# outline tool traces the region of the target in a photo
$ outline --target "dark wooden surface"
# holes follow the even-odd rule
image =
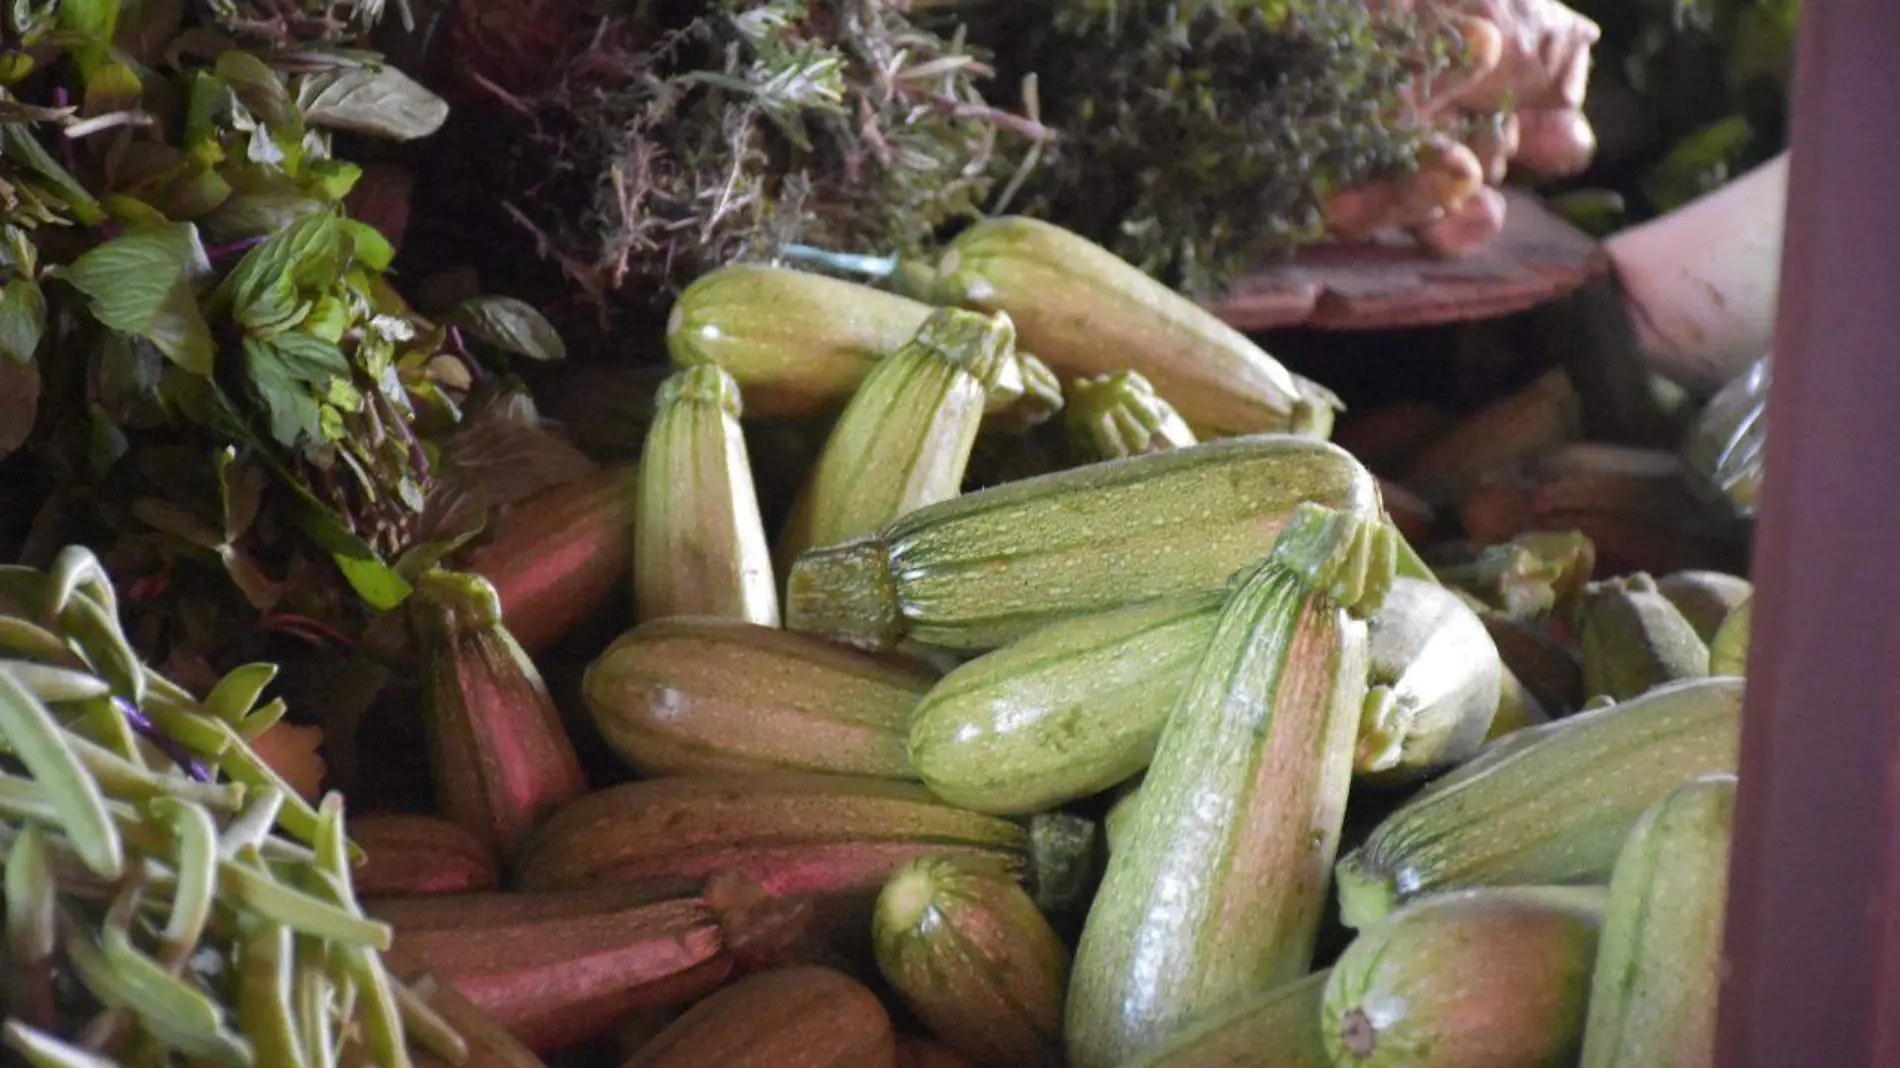
[[[1444,259],[1402,237],[1375,244],[1309,247],[1287,265],[1263,270],[1237,282],[1230,292],[1204,305],[1238,329],[1254,331],[1296,326],[1341,330],[1384,330],[1490,318],[1520,311],[1575,290],[1607,271],[1607,260],[1597,242],[1545,208],[1533,195],[1508,189],[1505,229],[1478,251],[1457,259]]]
[[[1717,1064],[1727,1068],[1850,1068],[1900,1066],[1900,336],[1900,203],[1892,185],[1900,154],[1900,12],[1892,0],[1826,0],[1803,5],[1792,130],[1790,186],[1765,482],[1753,573],[1758,588],[1744,734]]]

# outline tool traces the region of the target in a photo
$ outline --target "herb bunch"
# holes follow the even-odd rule
[[[1172,285],[1195,294],[1218,289],[1228,278],[1323,236],[1322,206],[1328,192],[1411,171],[1428,131],[1408,120],[1402,94],[1408,83],[1443,63],[1443,43],[1423,36],[1415,19],[1390,13],[1374,16],[1357,0],[1062,0],[1053,3],[1015,5],[984,33],[1021,42],[1015,61],[1038,75],[1042,119],[1061,134],[1032,182],[1029,210],[1083,233]]]
[[[150,579],[136,589],[206,618],[202,641],[228,629],[228,613],[295,614],[344,631],[408,595],[408,580],[476,529],[432,530],[430,511],[446,438],[486,373],[479,353],[558,359],[561,340],[531,307],[502,298],[471,297],[432,319],[417,313],[391,283],[392,243],[345,208],[364,171],[337,153],[346,140],[404,142],[431,134],[447,118],[445,102],[356,43],[381,4],[289,4],[278,0],[53,0],[8,6],[0,75],[0,271],[0,426],[0,455],[22,444],[56,487],[36,522],[26,555],[81,537],[104,546],[117,571]]]
[[[590,22],[568,5],[536,3],[511,16],[498,0],[461,4],[463,23],[485,29],[479,37],[460,36],[462,54],[478,81],[529,127],[512,167],[510,209],[577,283],[598,301],[633,282],[670,292],[701,272],[739,260],[768,258],[789,243],[921,253],[948,224],[978,215],[1045,130],[1031,120],[989,106],[979,88],[992,73],[984,57],[952,22],[889,0],[715,0],[681,21],[646,3]],[[519,50],[499,56],[486,45],[501,18],[530,35],[565,20],[590,29],[562,60],[548,59],[539,78],[524,84]]]

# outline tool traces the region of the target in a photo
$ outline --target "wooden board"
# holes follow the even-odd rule
[[[1504,232],[1480,250],[1460,259],[1443,259],[1402,236],[1367,244],[1315,246],[1302,251],[1287,265],[1263,270],[1238,281],[1230,292],[1204,305],[1237,329],[1256,330],[1298,326],[1336,330],[1395,329],[1495,317],[1523,310],[1573,291],[1608,270],[1608,261],[1598,242],[1546,208],[1536,196],[1508,189]]]

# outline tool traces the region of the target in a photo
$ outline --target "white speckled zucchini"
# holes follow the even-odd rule
[[[911,512],[877,534],[804,554],[792,570],[788,593],[789,626],[879,651],[906,641],[967,653],[995,649],[1052,623],[1164,597],[1219,588],[1238,570],[1264,555],[1297,506],[1307,501],[1368,518],[1381,513],[1377,482],[1350,454],[1329,443],[1291,436],[1271,435],[1230,439],[1082,467],[986,489]]]
[[[1128,1063],[1124,1068],[1332,1068],[1319,1025],[1323,996],[1331,972],[1327,969],[1247,998],[1191,1024]]]
[[[1062,1006],[1068,978],[1069,952],[1027,894],[1006,871],[951,856],[929,856],[910,863],[896,873],[879,896],[874,923],[876,956],[880,971],[931,1030],[978,1065],[1014,1068],[1062,1068]]]
[[[1499,706],[1503,669],[1501,658],[1481,619],[1454,594],[1438,584],[1402,578],[1395,581],[1384,605],[1370,622],[1371,691],[1366,704],[1366,719],[1361,725],[1355,768],[1362,776],[1385,782],[1411,781],[1468,759],[1484,742]]]
[[[1337,873],[1343,921],[1360,929],[1411,899],[1460,887],[1524,884],[1606,883],[1629,831],[1649,806],[1683,783],[1706,774],[1734,771],[1738,755],[1742,680],[1711,677],[1669,684],[1628,702],[1592,709],[1550,724],[1512,732],[1431,785],[1381,823],[1366,842],[1339,862]]]
[[[1714,1068],[1717,999],[1720,980],[1729,852],[1736,787],[1733,775],[1701,777],[1677,789],[1646,812],[1629,836],[1612,876],[1602,941],[1596,960],[1581,1068]]]
[[[909,754],[918,773],[933,792],[951,803],[976,811],[1009,814],[1038,811],[1106,790],[1146,767],[1172,708],[1213,636],[1225,594],[1210,591],[1056,623],[956,668],[931,688],[910,719]]]
[[[615,641],[587,668],[581,692],[601,737],[635,770],[647,777],[794,771],[916,779],[905,747],[912,711],[931,684],[932,676],[823,640],[735,620],[706,617],[675,617],[642,624]]]
[[[989,316],[958,309],[937,309],[906,343],[871,369],[838,418],[781,531],[776,557],[786,569],[806,549],[869,533],[916,508],[958,496],[983,415],[985,394],[1014,356],[1015,333],[1006,315]]]
[[[1325,991],[1321,1030],[1335,1068],[1568,1068],[1575,1063],[1581,1042],[1606,895],[1600,887],[1525,887],[1463,891],[1424,899],[1395,912],[1361,934],[1336,962]]]
[[[968,228],[948,245],[938,264],[933,295],[939,302],[1010,314],[1025,345],[1064,378],[1083,378],[1133,367],[1197,429],[1212,434],[1291,432],[1327,437],[1340,402],[1328,390],[1292,374],[1240,332],[1108,250],[1068,230],[1032,218],[1014,216],[989,219]]]
[[[1066,1037],[1071,1068],[1114,1068],[1204,1014],[1245,995],[1308,974],[1350,785],[1354,740],[1366,693],[1367,638],[1364,620],[1383,601],[1396,565],[1396,536],[1389,525],[1309,505],[1300,508],[1265,561],[1252,570],[1223,609],[1213,638],[1167,722],[1122,842],[1111,856],[1078,946],[1068,1004]]]

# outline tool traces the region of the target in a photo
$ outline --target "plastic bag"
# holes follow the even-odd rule
[[[1742,374],[1723,387],[1712,397],[1693,423],[1684,446],[1684,458],[1705,491],[1725,501],[1743,516],[1753,517],[1757,511],[1767,428],[1767,404],[1772,372],[1772,356],[1763,356]]]

